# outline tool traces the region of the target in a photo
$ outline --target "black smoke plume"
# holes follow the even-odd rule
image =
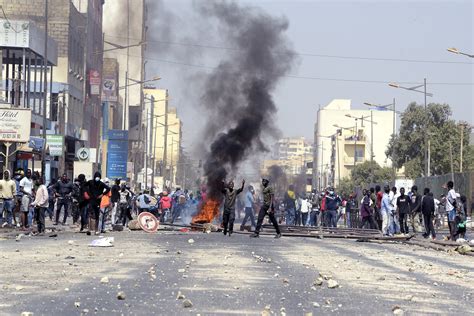
[[[211,144],[204,164],[209,196],[216,198],[220,196],[221,181],[225,180],[231,170],[235,170],[242,161],[251,153],[261,152],[266,150],[262,137],[275,132],[274,121],[276,107],[271,94],[282,76],[288,73],[294,63],[294,54],[285,32],[288,27],[288,21],[284,18],[274,18],[256,7],[244,7],[229,1],[205,1],[198,8],[204,19],[214,19],[219,33],[229,46],[236,49],[229,50],[224,58],[205,82],[202,102],[209,111],[209,117],[205,133]]]

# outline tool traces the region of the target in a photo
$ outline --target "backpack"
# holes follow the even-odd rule
[[[151,201],[150,200],[146,194],[144,194],[144,200],[145,204],[150,204]]]

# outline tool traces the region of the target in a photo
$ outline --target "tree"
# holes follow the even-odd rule
[[[392,138],[387,149],[386,154],[394,163],[397,168],[405,167],[406,177],[413,178],[424,176],[425,172],[425,153],[427,146],[426,139],[430,141],[431,162],[430,175],[441,175],[451,172],[451,160],[450,150],[452,152],[454,171],[459,171],[460,159],[460,150],[461,130],[463,130],[464,136],[463,164],[466,170],[469,168],[469,140],[470,128],[461,129],[460,124],[457,124],[451,117],[452,113],[449,105],[432,103],[427,105],[427,110],[423,106],[412,102],[401,116],[401,122],[400,131],[398,135]]]
[[[351,192],[352,194],[356,188],[368,188],[371,183],[371,170],[373,170],[373,183],[385,183],[390,181],[392,176],[392,169],[387,167],[382,167],[376,162],[367,161],[363,163],[358,165],[351,171],[351,177],[342,179],[337,191],[344,196],[348,196]]]

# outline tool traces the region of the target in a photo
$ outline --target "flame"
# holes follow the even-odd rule
[[[201,223],[199,224],[207,223],[211,223],[215,217],[219,214],[219,201],[211,199],[207,199],[202,207],[200,211],[197,215],[193,217],[192,222],[194,224]]]

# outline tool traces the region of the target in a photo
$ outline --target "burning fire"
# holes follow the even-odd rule
[[[211,223],[216,216],[218,215],[219,211],[219,201],[211,199],[207,199],[209,200],[206,200],[200,211],[197,215],[193,217],[192,222],[194,224],[198,224]]]

